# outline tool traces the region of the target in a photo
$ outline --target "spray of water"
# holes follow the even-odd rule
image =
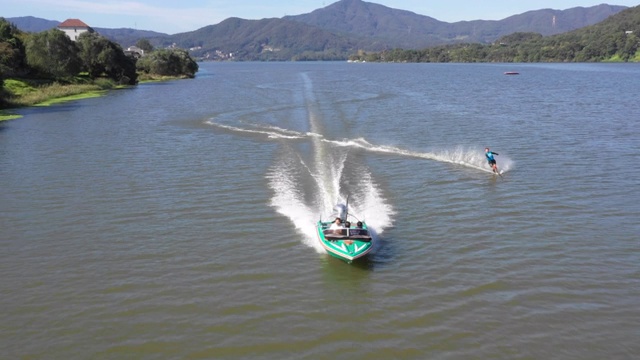
[[[313,91],[313,85],[307,74],[300,74],[304,85],[305,100],[310,130],[309,132],[300,132],[269,125],[243,123],[242,127],[222,124],[211,119],[206,123],[223,131],[262,136],[284,143],[294,140],[310,141],[312,146],[312,156],[306,160],[302,154],[293,146],[287,146],[283,156],[278,158],[267,174],[269,185],[273,192],[271,203],[277,212],[287,217],[302,236],[304,243],[320,252],[324,251],[317,239],[315,223],[320,219],[326,220],[333,211],[336,204],[345,203],[348,197],[350,214],[366,221],[374,235],[381,233],[393,223],[394,210],[387,202],[368,169],[360,164],[348,162],[349,151],[357,149],[394,156],[411,157],[449,163],[486,172],[492,172],[487,165],[482,150],[459,148],[429,152],[413,151],[391,146],[374,145],[363,138],[335,140],[324,137],[323,121]],[[501,169],[506,172],[512,167],[512,161],[503,155],[500,160]]]
[[[205,123],[218,128],[241,133],[263,134],[272,139],[311,139],[315,142],[323,142],[339,148],[357,148],[372,152],[398,156],[411,157],[449,163],[489,173],[492,172],[488,165],[484,156],[483,147],[479,146],[473,148],[460,146],[450,149],[445,149],[428,152],[414,151],[392,146],[378,145],[372,144],[363,138],[336,140],[328,139],[319,133],[311,132],[304,133],[273,127],[256,125],[252,128],[243,128],[230,126],[217,123],[212,120],[209,120]],[[505,172],[512,170],[515,164],[507,155],[501,154],[498,159],[498,164],[500,169]],[[317,153],[317,161],[325,161],[323,155],[326,151],[322,150]],[[321,149],[317,145],[316,148]]]
[[[311,132],[301,132],[257,124],[242,127],[219,124],[212,120],[207,121],[208,124],[224,131],[254,135],[261,135],[276,141],[311,141],[313,152],[311,160],[304,160],[300,153],[296,153],[293,147],[272,166],[267,176],[270,187],[274,194],[271,203],[277,212],[289,218],[303,238],[303,242],[321,252],[324,251],[317,241],[315,231],[315,222],[321,218],[326,219],[332,212],[336,204],[345,203],[348,195],[350,213],[366,221],[374,232],[380,234],[393,223],[393,209],[386,201],[368,169],[361,166],[356,170],[351,169],[354,165],[347,160],[350,150],[356,149],[393,156],[410,157],[448,163],[489,173],[491,172],[481,147],[468,148],[460,147],[428,152],[413,151],[397,147],[372,144],[363,138],[335,140],[325,138],[322,133],[322,120],[312,105],[308,109]],[[513,163],[504,153],[499,159],[500,170],[507,172],[512,169]],[[306,183],[314,184],[312,200],[308,200]],[[354,173],[358,174],[356,179],[344,179]]]
[[[434,160],[460,165],[490,173],[492,173],[492,171],[488,164],[484,154],[483,148],[479,147],[481,150],[465,148],[466,147],[458,147],[451,150],[442,150],[434,153]],[[508,171],[513,167],[513,162],[506,154],[499,157],[499,168],[503,173]]]
[[[349,196],[349,212],[358,218],[365,221],[375,234],[379,234],[392,225],[393,208],[387,204],[378,187],[373,180],[370,173],[364,169],[358,169],[358,179],[350,181],[348,185],[343,181],[343,175],[346,169],[347,157],[346,153],[334,158],[334,162],[324,162],[315,166],[310,166],[303,161],[301,157],[285,156],[275,165],[271,167],[267,176],[269,184],[274,194],[270,203],[277,212],[289,218],[297,230],[303,237],[303,242],[320,252],[324,251],[317,240],[317,236],[315,232],[315,223],[320,219],[326,220],[333,211],[336,204],[340,203],[344,204]],[[306,203],[304,194],[305,182],[312,182],[316,197],[310,203]],[[321,172],[326,168],[326,173]]]
[[[300,182],[299,176],[296,176],[296,164],[290,161],[291,157],[287,157],[282,159],[268,171],[267,178],[270,186],[274,194],[271,200],[271,204],[276,210],[279,213],[290,219],[297,231],[302,234],[304,243],[320,252],[324,251],[321,245],[315,239],[316,235],[314,225],[317,220],[317,213],[312,206],[305,204],[305,199]]]
[[[312,145],[312,157],[306,162],[301,154],[293,155],[295,148],[288,148],[291,152],[282,157],[270,170],[268,176],[269,184],[274,193],[271,204],[279,213],[289,218],[299,232],[303,235],[305,243],[320,252],[324,251],[318,241],[315,231],[315,223],[320,219],[326,220],[333,210],[336,204],[345,203],[349,198],[349,212],[364,221],[379,234],[392,223],[393,210],[386,202],[368,170],[360,165],[348,165],[349,146],[336,146],[321,135],[323,131],[323,122],[320,113],[317,109],[311,82],[306,74],[301,74],[305,89],[305,96],[310,132],[296,134],[286,131],[287,136],[303,136],[310,140]],[[305,187],[314,189],[310,203],[305,203]],[[269,131],[285,135],[284,129],[271,128]],[[357,170],[350,167],[358,166]]]

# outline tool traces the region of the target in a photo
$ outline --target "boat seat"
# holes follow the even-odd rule
[[[354,240],[366,242],[371,241],[371,237],[367,235],[351,235],[351,236],[332,234],[325,234],[325,239],[328,240]]]
[[[345,235],[337,234],[324,234],[325,238],[325,239],[330,240],[341,240],[349,238]]]
[[[361,241],[366,242],[371,241],[371,237],[364,235],[353,235],[355,236],[350,236],[349,239]]]

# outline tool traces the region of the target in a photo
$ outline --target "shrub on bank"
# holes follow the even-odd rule
[[[98,79],[90,84],[62,84],[58,82],[46,83],[30,82],[23,80],[9,79],[5,81],[5,92],[3,108],[29,106],[41,104],[52,99],[61,99],[82,94],[94,94],[101,91],[114,88],[116,85],[110,79]]]

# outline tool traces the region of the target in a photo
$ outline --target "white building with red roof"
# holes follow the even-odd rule
[[[79,19],[67,19],[58,25],[57,28],[65,33],[72,41],[76,41],[79,35],[85,32],[89,32],[92,33],[96,31]]]

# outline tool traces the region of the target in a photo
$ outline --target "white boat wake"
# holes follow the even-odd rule
[[[391,226],[393,211],[382,196],[368,169],[358,164],[348,164],[349,148],[339,148],[326,141],[321,134],[322,122],[317,110],[310,80],[306,75],[302,74],[306,92],[305,97],[307,104],[310,133],[296,133],[283,129],[271,127],[263,130],[270,132],[269,137],[283,139],[282,135],[311,139],[312,153],[306,158],[292,146],[285,147],[285,154],[271,167],[267,176],[270,187],[274,193],[271,204],[279,213],[289,218],[299,232],[304,235],[305,243],[322,253],[324,250],[317,238],[315,223],[330,214],[338,203],[345,204],[349,198],[349,212],[359,218],[366,221],[371,230],[375,242],[375,234],[383,232],[385,228]]]
[[[232,126],[210,119],[205,123],[222,131],[268,139],[282,143],[282,153],[268,171],[267,177],[269,185],[273,192],[271,203],[277,212],[287,217],[303,237],[306,244],[322,253],[324,250],[317,238],[315,224],[320,218],[324,220],[333,210],[336,204],[349,202],[349,213],[366,221],[375,244],[377,235],[393,224],[394,210],[386,201],[368,168],[358,162],[348,161],[351,151],[356,149],[395,156],[404,156],[443,162],[459,165],[491,173],[482,152],[460,148],[435,152],[419,152],[391,146],[375,145],[363,138],[349,139],[330,139],[324,136],[323,123],[313,91],[311,81],[306,74],[301,74],[304,85],[304,98],[310,132],[304,132],[281,128],[277,126],[251,123],[244,118]],[[507,171],[511,165],[511,161],[503,156],[500,160],[501,169]]]
[[[240,133],[265,135],[268,139],[315,139],[322,142],[330,144],[336,147],[349,148],[357,148],[372,152],[393,155],[397,155],[424,159],[454,164],[481,171],[488,173],[492,173],[484,157],[483,147],[477,147],[481,150],[475,150],[459,146],[452,149],[447,149],[430,152],[423,152],[403,149],[398,147],[372,144],[363,138],[334,140],[325,138],[323,135],[313,132],[299,132],[271,126],[255,125],[251,125],[246,128],[236,127],[217,123],[212,120],[207,120],[206,124],[222,129]],[[508,156],[500,155],[499,159],[499,168],[503,173],[510,171],[513,167],[514,163]]]

